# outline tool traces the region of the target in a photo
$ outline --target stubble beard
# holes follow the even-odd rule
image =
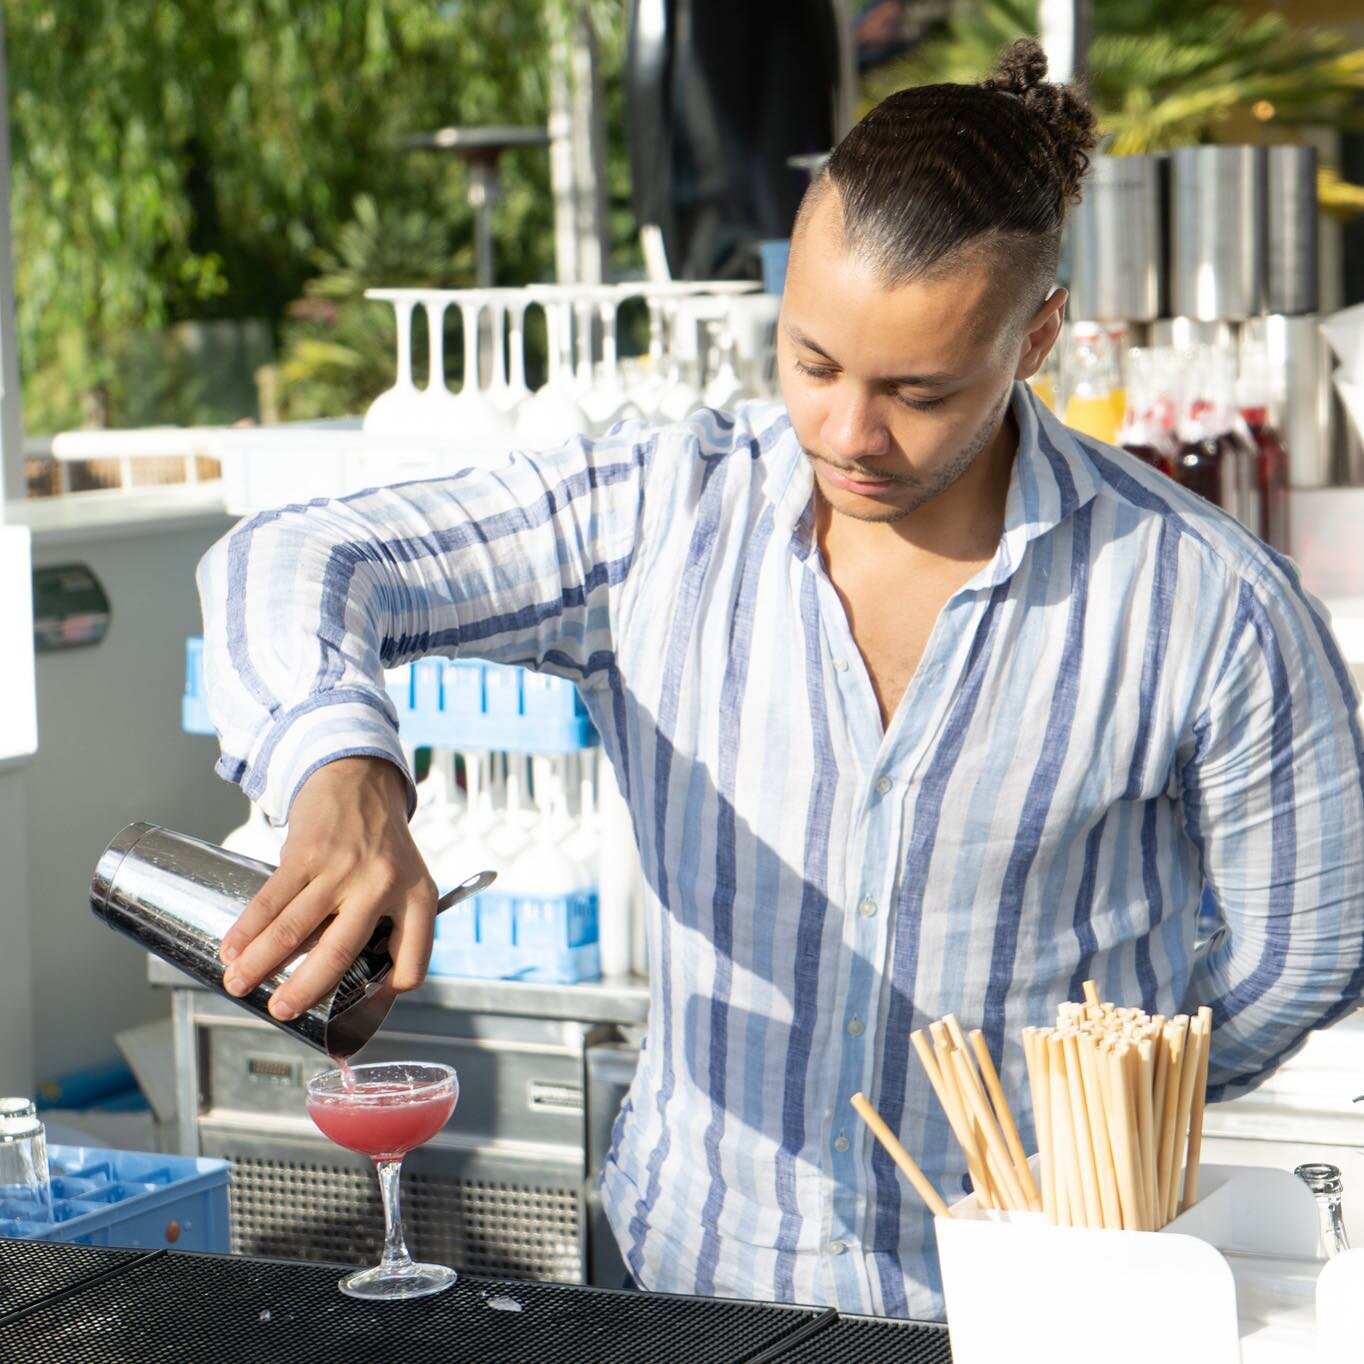
[[[912,501],[878,509],[853,509],[833,504],[816,481],[816,493],[838,514],[866,522],[889,524],[903,520],[924,505],[943,494],[967,472],[994,438],[1009,407],[1012,395],[1011,383],[993,410],[964,447],[927,482],[914,478],[898,478],[890,481],[897,487],[913,489]],[[817,464],[820,460],[807,452],[807,457]]]

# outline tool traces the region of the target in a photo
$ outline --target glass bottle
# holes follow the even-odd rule
[[[1125,411],[1117,435],[1117,444],[1152,467],[1172,478],[1175,474],[1172,444],[1162,419],[1161,370],[1159,353],[1146,349],[1134,348],[1128,351],[1126,359],[1127,370]]]
[[[1326,1257],[1330,1258],[1350,1248],[1343,1221],[1342,1202],[1343,1187],[1340,1171],[1337,1166],[1321,1163],[1310,1163],[1297,1166],[1294,1172],[1312,1191],[1318,1206],[1322,1250]]]
[[[1251,527],[1267,543],[1281,552],[1288,553],[1288,457],[1278,428],[1275,400],[1267,351],[1262,343],[1244,342],[1237,388],[1238,407],[1255,447],[1255,478],[1259,499],[1259,526]]]
[[[1120,428],[1127,410],[1128,400],[1126,384],[1127,359],[1130,349],[1128,324],[1123,321],[1112,321],[1105,324],[1104,329],[1110,348],[1114,367],[1114,386],[1109,395],[1115,421]]]
[[[1236,410],[1232,357],[1228,353],[1203,346],[1187,352],[1183,358],[1186,387],[1179,426],[1179,447],[1176,459],[1176,475],[1180,483],[1220,506],[1253,531],[1258,531],[1260,498],[1254,479],[1255,450]]]
[[[1095,323],[1078,322],[1073,325],[1063,361],[1062,374],[1066,396],[1063,421],[1082,434],[1110,445],[1116,443],[1118,422],[1114,406],[1114,393],[1122,389],[1114,349],[1104,329]]]

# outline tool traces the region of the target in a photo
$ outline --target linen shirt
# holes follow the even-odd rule
[[[632,1273],[647,1289],[832,1304],[845,1311],[933,1317],[942,1311],[931,1218],[848,1105],[863,1090],[949,1202],[963,1193],[964,1163],[910,1046],[910,1032],[949,1012],[984,1032],[1030,1150],[1033,1132],[1020,1037],[1093,976],[1105,998],[1168,1015],[1208,1003],[1214,1014],[1210,1098],[1254,1087],[1314,1029],[1352,1008],[1364,984],[1364,753],[1353,680],[1294,567],[1208,503],[1119,451],[1078,437],[1018,385],[1011,404],[1019,435],[997,553],[942,609],[912,681],[884,731],[875,694],[815,539],[813,472],[780,405],[756,403],[657,429],[641,425],[445,477],[251,517],[210,552],[201,566],[208,700],[224,748],[219,770],[280,821],[311,770],[347,753],[404,759],[383,671],[423,655],[472,656],[567,676],[578,683],[630,807],[646,882],[651,1001],[647,1042],[605,1165],[603,1203]],[[1211,944],[1195,952],[1195,921],[1205,890],[1223,920]],[[887,578],[884,591],[913,599],[914,581]]]

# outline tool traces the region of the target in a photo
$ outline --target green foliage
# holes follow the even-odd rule
[[[1352,50],[1345,34],[1329,30],[1294,28],[1281,13],[1251,17],[1240,7],[1215,0],[1096,0],[1090,54],[1090,92],[1111,154],[1155,152],[1212,139],[1231,116],[1258,104],[1272,106],[1274,122],[1289,128],[1307,123],[1340,125],[1356,117],[1364,87],[1364,50]],[[935,81],[977,81],[987,73],[999,48],[1022,34],[1037,33],[1037,0],[982,0],[962,10],[939,38],[869,74],[862,90],[868,107],[898,88]]]
[[[167,4],[162,0],[8,0],[6,7],[16,285],[27,426],[34,431],[76,425],[95,414],[120,425],[146,404],[132,384],[146,373],[126,358],[132,337],[188,319],[261,317],[275,327],[321,269],[332,273],[355,284],[470,281],[472,227],[461,166],[449,155],[397,150],[403,136],[449,124],[543,124],[546,116],[549,32],[564,0],[220,0]],[[505,155],[495,225],[501,282],[546,277],[552,266],[552,215],[547,154],[532,149]],[[337,334],[289,332],[312,350],[328,340],[333,370],[356,367],[357,394],[376,377],[365,329],[380,326],[384,309],[369,303],[373,325],[347,318]],[[592,0],[598,20],[619,49],[621,0]],[[367,233],[393,237],[387,245],[362,240]],[[321,390],[299,406],[327,401]]]

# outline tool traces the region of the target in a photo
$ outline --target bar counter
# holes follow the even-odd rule
[[[837,1311],[465,1276],[443,1294],[391,1303],[361,1302],[339,1293],[335,1281],[350,1267],[249,1257],[119,1249],[0,1239],[0,1359],[35,1364],[151,1364],[157,1360],[183,1364],[366,1364],[433,1364],[437,1361],[477,1360],[479,1364],[901,1364],[951,1364],[946,1328],[937,1325],[840,1316]]]

